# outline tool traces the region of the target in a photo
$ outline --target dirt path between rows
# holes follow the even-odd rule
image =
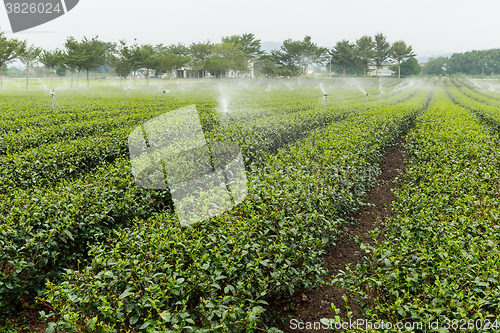
[[[328,274],[326,280],[330,280],[349,264],[354,266],[363,261],[363,252],[355,240],[356,236],[365,243],[370,243],[369,233],[380,225],[380,221],[392,214],[392,202],[396,199],[392,191],[397,187],[396,178],[405,169],[403,140],[402,136],[393,145],[387,147],[381,163],[381,175],[377,178],[380,183],[367,194],[366,200],[370,205],[362,206],[358,212],[352,215],[356,224],[349,226],[349,231],[339,239],[336,246],[329,249],[323,257]],[[280,329],[286,333],[297,332],[332,332],[324,329],[315,330],[299,329],[295,322],[291,322],[291,318],[300,319],[305,323],[319,322],[321,318],[335,318],[336,314],[332,308],[331,303],[341,310],[340,317],[346,319],[347,315],[346,304],[352,312],[352,320],[363,318],[361,307],[351,299],[352,295],[348,290],[338,287],[327,285],[321,285],[314,289],[297,292],[294,298],[278,299],[271,303],[268,309],[276,312],[285,323]],[[347,296],[348,302],[344,301],[343,296]]]

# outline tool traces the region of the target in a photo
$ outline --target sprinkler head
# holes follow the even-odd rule
[[[324,96],[326,99],[328,95],[325,93],[324,92]]]

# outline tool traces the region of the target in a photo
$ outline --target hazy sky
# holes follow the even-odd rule
[[[317,45],[331,47],[338,41],[344,39],[354,40],[365,34],[384,33],[390,42],[402,39],[412,46],[419,56],[452,52],[462,52],[475,49],[500,48],[500,0],[422,0],[418,1],[386,0],[377,1],[359,0],[344,1],[326,0],[297,1],[293,0],[257,0],[249,1],[227,0],[195,0],[173,1],[147,0],[81,0],[74,9],[58,19],[24,32],[12,34],[5,8],[0,9],[0,28],[12,36],[49,49],[61,46],[68,35],[80,39],[84,36],[91,37],[97,35],[105,41],[117,41],[123,38],[130,42],[136,37],[139,43],[168,44],[182,42],[186,44],[207,40],[219,42],[222,36],[252,32],[263,42],[269,41],[280,42],[287,38],[300,39],[310,34]]]

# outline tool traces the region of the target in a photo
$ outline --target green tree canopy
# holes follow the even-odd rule
[[[25,63],[26,69],[26,90],[28,90],[29,76],[29,68],[33,66],[38,60],[39,56],[42,51],[42,49],[33,45],[28,46],[26,45],[28,44],[24,43],[20,46],[18,53],[19,51],[19,58],[24,65]]]
[[[63,56],[63,52],[57,49],[53,51],[48,51],[44,50],[40,55],[39,60],[50,72],[51,76],[50,89],[52,89],[53,78],[54,70],[63,63],[64,59]]]
[[[190,64],[191,68],[195,71],[198,72],[202,71],[202,77],[206,76],[205,75],[205,68],[207,59],[209,58],[212,52],[213,46],[208,40],[207,42],[193,43],[189,46],[190,54],[191,55]]]
[[[355,45],[351,43],[347,40],[343,40],[338,42],[335,46],[330,52],[332,58],[332,62],[337,65],[342,66],[343,77],[345,77],[347,64],[355,63],[356,59],[355,49]]]
[[[398,71],[398,67],[400,68],[400,75],[403,76],[407,76],[416,75],[420,74],[421,70],[421,67],[418,62],[415,58],[411,58],[401,62],[401,64],[400,65],[396,64],[393,65],[389,68],[394,72]]]
[[[305,36],[303,40],[294,41],[290,39],[285,40],[280,50],[273,52],[273,57],[282,63],[288,63],[292,62],[294,67],[295,66],[300,68],[303,75],[305,76],[307,68],[314,64],[323,65],[328,58],[328,50],[322,47],[318,47],[317,44],[313,43],[310,36]],[[290,69],[291,64],[287,65]]]
[[[446,63],[448,62],[448,58],[444,57],[439,57],[437,58],[430,58],[425,65],[423,69],[423,73],[425,74],[432,75],[441,75],[446,73]]]
[[[396,61],[398,65],[398,78],[402,77],[401,76],[401,70],[400,66],[401,62],[402,61],[406,59],[415,57],[416,55],[417,54],[413,53],[412,46],[407,46],[405,42],[401,40],[400,41],[396,41],[392,46],[389,51],[390,57]]]
[[[134,85],[136,84],[137,70],[138,70],[142,67],[145,60],[145,55],[140,45],[136,43],[130,46],[124,46],[123,50],[123,54],[130,67],[134,74]]]
[[[356,40],[355,52],[359,60],[363,66],[364,72],[364,77],[366,77],[367,68],[375,53],[374,48],[374,42],[371,36],[366,35]]]
[[[75,38],[70,36],[66,40],[64,44],[65,49],[63,59],[64,57],[64,63],[67,68],[69,68],[71,75],[71,89],[73,86],[73,73],[76,68],[78,74],[82,70],[83,64],[86,60],[86,56],[84,52],[83,53],[83,48],[81,44]]]
[[[245,55],[238,47],[234,42],[225,42],[218,44],[214,44],[211,55],[207,61],[206,66],[208,71],[213,72],[219,72],[223,75],[225,73],[227,78],[227,73],[232,69],[235,73],[245,71],[248,69],[248,60]]]
[[[375,35],[374,42],[374,54],[373,59],[375,63],[376,67],[376,77],[378,77],[378,70],[379,68],[382,64],[388,58],[390,54],[390,50],[391,46],[390,45],[387,41],[387,37],[381,33],[379,33]]]
[[[274,63],[276,68],[275,75],[284,75],[293,77],[295,74],[302,75],[302,68],[298,66],[292,54],[286,52],[282,52],[279,50],[272,50],[269,59]],[[272,67],[268,67],[269,70]]]
[[[19,56],[19,53],[23,46],[25,42],[21,42],[14,38],[10,39],[6,37],[4,32],[0,30],[0,90],[4,89],[3,88],[3,81],[2,74],[3,66],[5,65],[14,59]]]
[[[121,87],[123,77],[127,77],[131,71],[131,67],[129,63],[124,54],[124,48],[126,47],[126,43],[124,40],[120,40],[118,44],[113,46],[109,54],[108,53],[107,61],[114,70],[117,75],[120,79],[120,85]]]
[[[62,77],[66,76],[66,72],[67,70],[65,66],[63,65],[59,65],[56,70],[56,75],[60,77]]]

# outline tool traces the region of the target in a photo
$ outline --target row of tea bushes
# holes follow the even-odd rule
[[[384,146],[393,140],[410,125],[415,116],[426,104],[430,89],[426,89],[410,102],[353,113],[344,120],[313,131],[308,137],[273,155],[267,154],[261,168],[248,171],[249,193],[245,201],[230,212],[187,228],[180,227],[175,215],[167,213],[144,220],[136,220],[132,226],[116,232],[116,242],[111,246],[104,244],[94,244],[90,249],[91,262],[85,267],[66,271],[63,282],[53,281],[47,285],[46,299],[60,320],[49,328],[73,332],[85,330],[106,332],[127,331],[172,332],[236,332],[266,327],[261,322],[266,300],[281,292],[293,293],[297,288],[312,286],[326,274],[320,259],[327,246],[334,244],[345,222],[340,216],[355,209],[362,202],[362,192],[352,191],[359,183],[368,187],[374,182],[379,169],[377,164]]]
[[[459,89],[461,93],[468,97],[477,101],[485,105],[493,107],[500,107],[500,103],[498,99],[500,96],[488,96],[488,92],[483,91],[477,88],[471,88],[465,85],[463,81],[454,79],[456,80],[450,80],[451,83]]]
[[[402,185],[396,192],[394,207],[395,215],[384,222],[383,235],[372,245],[364,245],[368,257],[364,264],[351,270],[342,280],[367,304],[366,316],[373,321],[428,323],[439,322],[439,332],[449,332],[461,330],[478,331],[500,330],[500,266],[498,261],[500,256],[500,176],[500,149],[498,136],[491,134],[490,128],[481,124],[471,112],[454,104],[440,87],[432,101],[429,109],[418,118],[416,128],[407,136],[408,166],[402,180]]]
[[[131,116],[124,115],[125,120],[131,117],[133,126],[129,127],[125,122],[117,123],[109,122],[109,126],[118,128],[96,136],[86,132],[86,137],[68,141],[62,141],[43,145],[14,154],[0,156],[0,193],[42,186],[50,186],[62,180],[70,180],[89,172],[99,165],[105,162],[111,163],[115,158],[128,156],[128,144],[127,137],[140,120],[148,119],[163,112],[159,110],[140,113],[134,110]],[[273,112],[267,112],[265,116],[256,118],[251,116],[244,122],[231,122],[229,129],[229,139],[240,146],[246,158],[247,165],[258,160],[259,156],[269,151],[273,151],[305,136],[311,130],[342,119],[349,113],[366,108],[364,104],[341,108],[315,109],[302,110],[283,114],[279,111],[279,104]],[[228,136],[217,124],[206,136],[210,140],[219,140]],[[213,118],[208,108],[201,108],[200,113],[202,123],[207,129]],[[390,103],[406,98],[416,93],[416,91],[409,91],[386,100]],[[10,150],[23,150],[21,146],[9,143]],[[96,128],[87,123],[82,123],[94,131],[97,127],[108,126],[97,123]],[[47,140],[44,135],[47,130],[38,133],[37,137]],[[17,140],[21,140],[20,132],[12,136]],[[53,131],[53,137],[57,139],[57,131]],[[78,132],[74,136],[82,134]]]
[[[460,106],[468,109],[472,111],[476,116],[487,124],[494,128],[498,132],[500,132],[500,109],[494,106],[488,105],[464,94],[462,90],[459,90],[456,86],[448,85],[446,90],[453,102]]]
[[[485,90],[484,87],[480,88],[471,82],[470,80],[462,79],[460,80],[456,79],[452,81],[460,86],[460,85],[465,86],[476,93],[487,97],[491,99],[489,100],[497,101],[500,97],[500,92],[497,90]]]

